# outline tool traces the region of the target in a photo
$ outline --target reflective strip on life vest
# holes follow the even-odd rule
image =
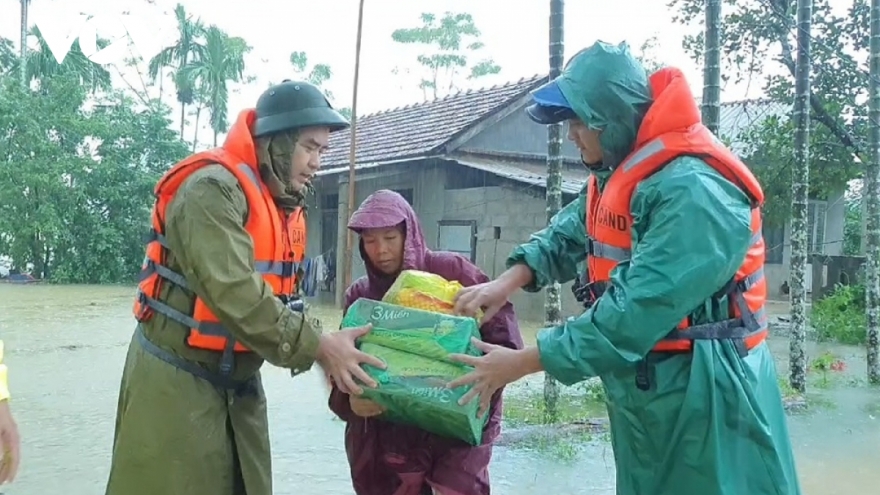
[[[617,247],[596,241],[592,239],[588,239],[588,254],[594,257],[608,259],[618,263],[629,260],[631,256],[631,250]]]
[[[622,168],[625,172],[630,170],[642,162],[650,158],[654,155],[666,150],[666,145],[662,137],[650,141],[639,149],[624,161],[621,165]],[[723,143],[715,135],[710,133],[712,138],[715,143],[723,145]]]
[[[256,261],[254,265],[256,271],[265,274],[277,275],[284,277],[291,277],[295,275],[301,266],[301,263],[286,261]]]
[[[199,322],[190,316],[156,299],[151,298],[141,291],[139,291],[137,297],[142,304],[167,317],[184,325],[188,328],[193,328],[206,335],[226,336],[230,336],[229,332],[220,323],[212,322]]]
[[[622,163],[621,166],[624,172],[630,171],[634,167],[640,163],[665,150],[666,146],[662,139],[663,138],[656,138],[640,148]]]
[[[739,310],[740,316],[721,321],[689,326],[682,329],[674,329],[658,344],[661,348],[663,342],[677,342],[689,340],[719,340],[734,339],[745,340],[767,331],[769,322],[766,312],[766,307],[762,306],[754,311],[749,308],[743,295],[753,288],[764,278],[765,272],[763,266],[739,281],[733,281],[716,295],[721,296],[726,295],[730,297]],[[592,256],[611,260],[619,263],[630,259],[631,251],[588,239],[589,243],[588,249]],[[750,246],[757,245],[763,241],[762,232],[756,232],[750,237]],[[607,285],[608,280],[600,282]]]
[[[621,248],[597,241],[588,237],[588,245],[587,247],[588,255],[597,258],[607,259],[618,263],[628,261],[631,257],[632,251],[628,249]],[[753,234],[750,240],[750,245],[755,245],[762,241],[762,233],[758,232]]]

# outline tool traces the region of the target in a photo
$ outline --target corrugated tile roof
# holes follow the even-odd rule
[[[359,165],[376,162],[429,155],[459,134],[520,97],[546,80],[547,75],[538,75],[506,84],[483,89],[462,92],[439,99],[359,117],[357,121],[357,135],[356,160]],[[327,171],[349,166],[350,131],[341,131],[332,135],[329,149],[322,158],[322,168]]]
[[[359,117],[357,137],[357,168],[361,169],[386,163],[436,154],[440,147],[495,112],[502,109],[545,81],[547,76],[537,75],[502,85],[457,93],[440,99],[406,106]],[[764,99],[722,102],[721,111],[720,134],[732,142],[732,150],[741,155],[747,152],[739,136],[750,127],[772,115],[787,116],[790,110],[788,105]],[[543,164],[512,163],[502,158],[453,157],[449,157],[468,167],[488,171],[503,177],[523,183],[541,187],[545,187],[546,175]],[[348,166],[350,131],[343,131],[332,135],[331,148],[323,157],[321,175],[335,173],[340,169]],[[566,168],[563,174],[563,192],[573,194],[578,193],[587,177],[586,170],[582,173]]]

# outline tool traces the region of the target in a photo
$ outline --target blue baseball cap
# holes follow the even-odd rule
[[[531,92],[533,103],[526,108],[526,112],[530,119],[537,123],[547,125],[578,117],[562,92],[555,79],[536,89]]]

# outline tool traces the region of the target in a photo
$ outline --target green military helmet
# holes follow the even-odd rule
[[[256,105],[256,120],[254,124],[253,132],[255,137],[261,137],[277,133],[305,127],[322,126],[329,127],[332,132],[348,128],[350,124],[348,120],[333,108],[319,88],[307,82],[284,80],[279,84],[271,86],[259,98]]]

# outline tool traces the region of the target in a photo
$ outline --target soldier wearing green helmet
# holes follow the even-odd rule
[[[355,349],[354,340],[369,331],[369,327],[323,334],[318,321],[307,316],[298,283],[305,249],[305,196],[332,133],[350,126],[313,84],[286,80],[262,93],[254,109],[242,110],[221,147],[196,154],[173,166],[158,182],[151,230],[134,308],[137,325],[123,369],[107,495],[269,495],[273,493],[266,402],[259,371],[264,361],[290,369],[292,377],[305,372],[316,362],[335,383],[356,395],[362,392],[354,378],[369,386],[376,386],[360,367],[361,362],[384,367],[380,361]]]

